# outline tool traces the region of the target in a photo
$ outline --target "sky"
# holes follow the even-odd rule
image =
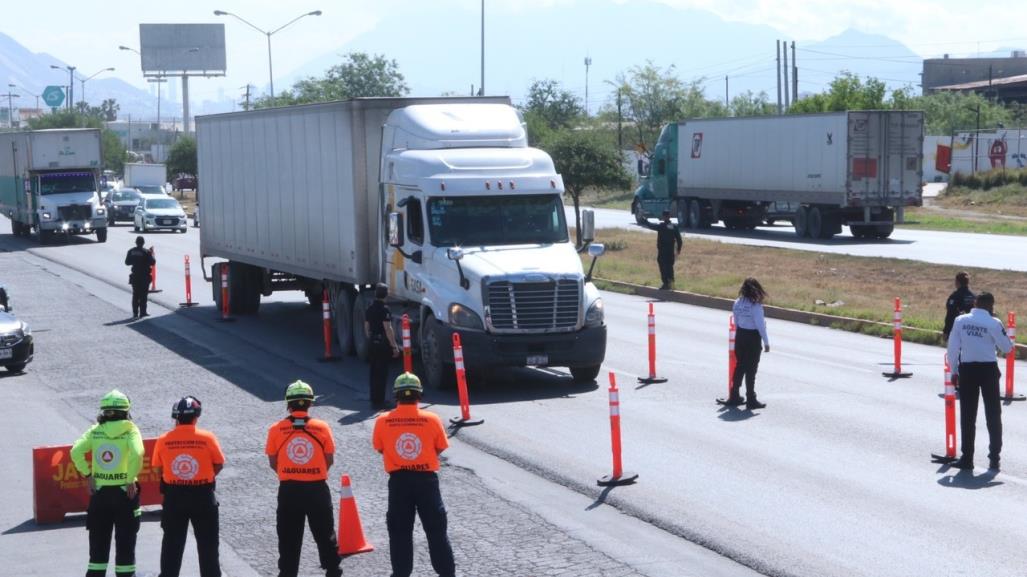
[[[306,12],[322,10],[323,16],[304,18],[272,37],[275,76],[283,85],[285,77],[311,60],[344,50],[344,45],[361,34],[374,33],[381,19],[402,9],[408,3],[429,1],[440,10],[458,10],[478,14],[480,0],[232,0],[141,2],[137,0],[50,0],[43,11],[36,2],[6,2],[1,30],[35,52],[47,52],[87,73],[115,66],[117,77],[145,89],[136,54],[118,50],[119,45],[139,47],[138,23],[222,23],[226,25],[229,77],[218,79],[196,79],[191,84],[193,99],[218,98],[218,93],[236,95],[245,83],[264,85],[267,77],[266,37],[233,18],[214,16],[215,9],[236,13],[262,29],[273,29]],[[957,55],[971,55],[1013,45],[1027,45],[1027,31],[1019,32],[1015,26],[1002,26],[1021,14],[1020,4],[1009,0],[785,0],[486,0],[487,26],[502,21],[503,13],[537,11],[542,18],[552,5],[570,5],[595,12],[612,3],[655,1],[675,7],[704,9],[730,21],[771,25],[786,37],[801,41],[819,41],[850,28],[896,38],[924,57],[948,52]]]

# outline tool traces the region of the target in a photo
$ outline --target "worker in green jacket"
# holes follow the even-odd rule
[[[135,545],[140,523],[140,504],[137,477],[143,465],[144,448],[140,432],[130,418],[130,399],[116,388],[102,398],[97,423],[88,429],[74,444],[71,451],[71,458],[80,475],[87,479],[90,493],[86,525],[89,532],[89,561],[86,577],[104,577],[108,566],[112,533],[115,541],[115,575],[119,577],[133,577],[135,573]]]

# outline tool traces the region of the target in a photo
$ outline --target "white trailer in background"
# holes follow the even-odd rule
[[[525,131],[517,112],[505,98],[356,99],[356,100],[199,117],[197,121],[198,177],[204,184],[201,236],[201,256],[227,260],[213,265],[214,299],[221,307],[220,272],[228,267],[230,308],[239,313],[255,313],[261,298],[279,290],[304,290],[313,304],[320,301],[323,287],[329,291],[338,339],[343,350],[366,356],[368,349],[363,323],[375,283],[387,282],[395,320],[408,313],[427,379],[434,386],[449,385],[453,379],[451,336],[460,333],[469,370],[514,366],[564,366],[579,380],[594,380],[605,355],[606,333],[601,297],[584,272],[566,225],[562,201],[563,183],[547,153],[528,147]]]

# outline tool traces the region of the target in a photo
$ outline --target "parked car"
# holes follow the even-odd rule
[[[197,186],[197,181],[195,176],[184,174],[180,174],[173,180],[173,190],[177,191],[188,190],[195,190]]]
[[[114,191],[105,199],[105,207],[107,208],[108,220],[108,225],[112,226],[118,221],[128,221],[133,220],[135,209],[138,205],[142,197],[141,193],[137,190],[133,188],[122,188],[122,189]]]
[[[144,195],[134,213],[134,228],[136,232],[146,232],[152,230],[171,230],[185,233],[187,229],[187,217],[181,206],[176,199],[162,195]]]
[[[11,372],[21,372],[32,359],[34,354],[34,348],[32,334],[28,324],[17,319],[11,311],[10,304],[10,297],[5,288],[0,287],[0,365]]]

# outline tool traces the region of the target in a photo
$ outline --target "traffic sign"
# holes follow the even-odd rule
[[[63,88],[59,86],[47,86],[42,93],[42,97],[47,106],[54,108],[59,108],[64,103],[65,97]]]

